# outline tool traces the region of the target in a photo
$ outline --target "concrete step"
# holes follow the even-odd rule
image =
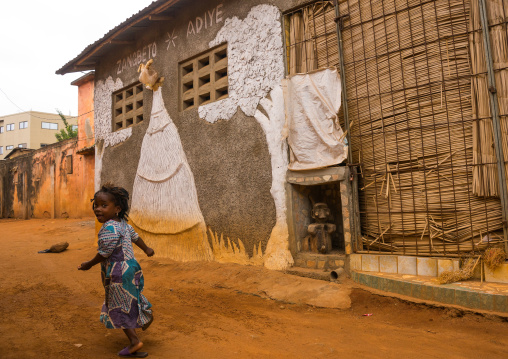
[[[334,270],[340,268],[344,268],[345,264],[346,258],[345,254],[338,252],[332,252],[328,254],[323,254],[308,252],[301,252],[296,255],[295,261],[295,267],[323,270]]]

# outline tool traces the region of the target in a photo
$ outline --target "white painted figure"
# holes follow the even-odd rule
[[[178,132],[165,107],[162,96],[162,88],[153,93],[153,102],[150,123],[142,143],[141,154],[134,183],[131,207],[129,216],[133,224],[141,230],[143,238],[147,240],[159,255],[181,261],[202,260],[211,260],[213,256],[206,234],[206,226],[199,205],[193,175],[187,161]]]

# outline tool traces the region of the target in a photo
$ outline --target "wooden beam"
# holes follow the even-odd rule
[[[108,41],[108,44],[130,44],[134,41],[130,40],[117,40],[113,39]]]
[[[174,20],[174,18],[173,16],[159,15],[150,15],[149,18],[149,20],[154,21],[167,21]]]

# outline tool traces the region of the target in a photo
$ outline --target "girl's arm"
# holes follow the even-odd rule
[[[150,257],[154,255],[154,250],[146,245],[144,241],[143,241],[141,237],[137,237],[139,238],[137,240],[132,243],[134,243],[142,250],[143,250],[148,257]]]
[[[106,260],[107,259],[99,254],[95,254],[97,255],[91,260],[87,262],[83,262],[78,268],[78,270],[88,270],[93,267],[93,266]]]

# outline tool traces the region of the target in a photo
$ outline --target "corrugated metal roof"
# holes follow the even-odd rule
[[[75,80],[71,82],[71,85],[75,86],[79,86],[83,83],[94,79],[95,73],[96,72],[92,71],[90,72],[89,72]]]
[[[150,15],[158,14],[166,10],[182,0],[158,0],[152,2],[152,3],[111,30],[93,44],[89,45],[76,57],[57,70],[56,74],[63,75],[67,73],[95,69],[95,65],[99,55],[95,55],[96,59],[92,59],[95,53],[105,46],[115,46],[114,42],[115,38],[123,34],[132,27],[143,20],[147,20]]]

